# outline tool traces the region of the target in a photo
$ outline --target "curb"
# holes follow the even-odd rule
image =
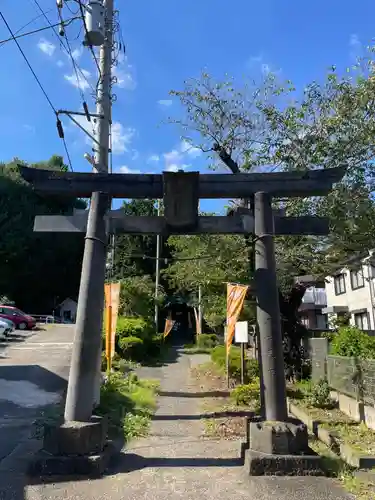
[[[371,456],[363,455],[358,452],[349,445],[344,443],[340,443],[333,433],[323,427],[322,426],[320,421],[314,419],[302,409],[288,400],[288,409],[291,414],[302,421],[315,436],[333,451],[338,457],[343,459],[348,465],[358,469],[372,469],[375,465],[375,456]]]

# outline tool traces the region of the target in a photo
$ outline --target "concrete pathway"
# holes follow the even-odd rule
[[[36,419],[46,410],[61,400],[68,379],[71,352],[74,330],[72,326],[58,325],[49,325],[45,330],[30,332],[16,332],[5,343],[1,342],[0,367],[0,499],[23,499],[23,478],[18,476],[23,471],[18,471],[20,460],[25,462],[29,447],[35,446],[35,441],[29,439]]]
[[[342,500],[350,498],[333,481],[323,478],[251,478],[245,475],[240,459],[240,443],[233,441],[216,441],[204,438],[199,394],[193,392],[189,379],[190,367],[206,360],[204,356],[189,356],[182,354],[176,362],[160,368],[142,368],[139,374],[144,377],[161,379],[161,394],[157,411],[153,421],[149,437],[132,443],[123,453],[115,468],[105,477],[98,480],[71,481],[26,487],[25,496],[26,500],[123,500],[200,500],[234,499],[261,500]]]

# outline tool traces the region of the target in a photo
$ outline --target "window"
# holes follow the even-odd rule
[[[345,279],[345,275],[344,274],[340,274],[334,277],[334,284],[335,294],[338,295],[346,293]]]
[[[367,311],[363,311],[365,312],[355,313],[354,316],[354,320],[355,326],[362,330],[368,330],[369,328],[368,319],[368,315]]]
[[[357,270],[351,270],[350,273],[351,286],[353,290],[359,289],[364,287],[364,282],[363,269],[361,268]]]

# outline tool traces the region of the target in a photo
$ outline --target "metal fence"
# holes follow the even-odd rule
[[[328,382],[332,389],[356,399],[362,400],[370,405],[375,406],[375,360],[366,360],[350,357],[334,356],[328,354],[328,340],[324,338],[311,338],[309,341],[310,347],[309,351],[311,360],[312,376],[312,380],[316,382],[323,378],[327,378]]]

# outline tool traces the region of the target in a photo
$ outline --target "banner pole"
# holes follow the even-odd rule
[[[112,307],[110,304],[107,309],[107,374],[108,376],[111,372],[112,358],[111,348],[112,334]]]

